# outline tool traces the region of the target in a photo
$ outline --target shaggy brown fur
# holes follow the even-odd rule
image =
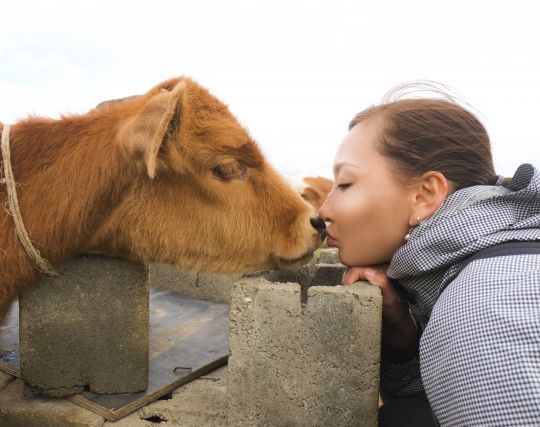
[[[314,211],[265,160],[256,144],[222,103],[189,78],[183,77],[163,82],[144,95],[105,105],[84,115],[63,117],[59,120],[32,117],[11,126],[11,156],[22,216],[32,241],[44,257],[57,265],[80,253],[92,251],[149,262],[167,262],[187,269],[217,272],[240,272],[260,269],[293,267],[305,262],[320,243],[320,237],[309,223]],[[5,211],[0,210],[0,318],[23,287],[37,279],[37,274],[16,235],[13,220]],[[0,186],[0,203],[4,207],[7,197],[4,186]]]

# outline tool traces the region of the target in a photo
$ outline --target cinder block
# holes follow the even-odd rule
[[[231,285],[243,275],[237,274],[232,274],[228,275],[222,274],[212,274],[191,272],[181,270],[171,265],[165,264],[149,264],[149,279],[150,287],[154,288],[170,290],[196,298],[206,300],[212,300],[226,302],[230,302]]]
[[[325,248],[320,250],[318,262],[322,264],[338,264],[339,262],[338,251],[336,248]]]
[[[364,282],[349,287],[337,286],[308,286],[305,302],[301,301],[301,286],[297,283],[274,283],[261,276],[241,279],[233,287],[230,316],[227,412],[229,426],[376,426],[378,405],[382,300],[379,289]],[[309,284],[310,276],[304,278],[305,283]]]
[[[296,283],[300,285],[302,302],[306,301],[308,289],[312,286],[333,286],[340,285],[346,267],[338,262],[332,249],[326,251],[326,256],[322,250],[320,258],[311,260],[313,261],[302,269],[290,271],[271,271],[256,273],[244,277],[261,277],[266,279],[271,282],[288,283]],[[323,263],[321,260],[328,261]]]
[[[319,263],[314,266],[311,271],[310,281],[315,285],[323,285],[329,286],[336,285],[340,285],[342,280],[343,275],[345,271],[345,267],[341,264]]]
[[[25,394],[59,397],[81,392],[86,385],[95,393],[109,394],[137,392],[146,389],[148,382],[149,350],[149,293],[147,268],[143,265],[123,260],[88,255],[76,258],[59,270],[60,277],[42,279],[36,284],[26,289],[20,297],[20,334],[21,372],[26,385]]]

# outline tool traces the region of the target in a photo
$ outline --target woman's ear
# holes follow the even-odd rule
[[[452,185],[441,172],[435,171],[429,171],[420,177],[415,183],[413,187],[413,205],[411,211],[411,215],[409,219],[409,225],[412,226],[418,225],[419,222],[433,214],[440,206],[450,192]]]
[[[147,173],[150,178],[155,178],[159,152],[164,150],[177,133],[181,118],[182,111],[186,102],[186,85],[185,81],[181,81],[169,91],[164,88],[145,102],[137,113],[127,121],[120,131],[119,137],[121,142],[133,156],[136,161],[142,161]]]

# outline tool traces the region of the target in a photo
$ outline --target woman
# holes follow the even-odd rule
[[[511,181],[495,175],[488,136],[484,127],[474,115],[456,103],[439,99],[402,99],[370,108],[358,114],[351,122],[348,134],[337,151],[334,167],[335,185],[320,210],[320,215],[327,223],[328,245],[338,247],[340,260],[348,267],[343,279],[345,286],[364,279],[380,288],[383,296],[383,324],[381,366],[381,394],[384,403],[379,414],[380,425],[415,426],[440,424],[445,425],[540,425],[540,172],[530,165],[521,165]]]

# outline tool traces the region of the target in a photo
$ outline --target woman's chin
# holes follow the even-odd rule
[[[344,248],[339,248],[338,252],[338,256],[339,262],[347,267],[356,267],[372,265],[377,264],[370,256],[358,257],[358,254],[352,254],[348,251],[343,249]]]
[[[348,267],[355,264],[350,263],[350,261],[347,257],[345,252],[342,249],[338,249],[338,258],[340,263]]]

